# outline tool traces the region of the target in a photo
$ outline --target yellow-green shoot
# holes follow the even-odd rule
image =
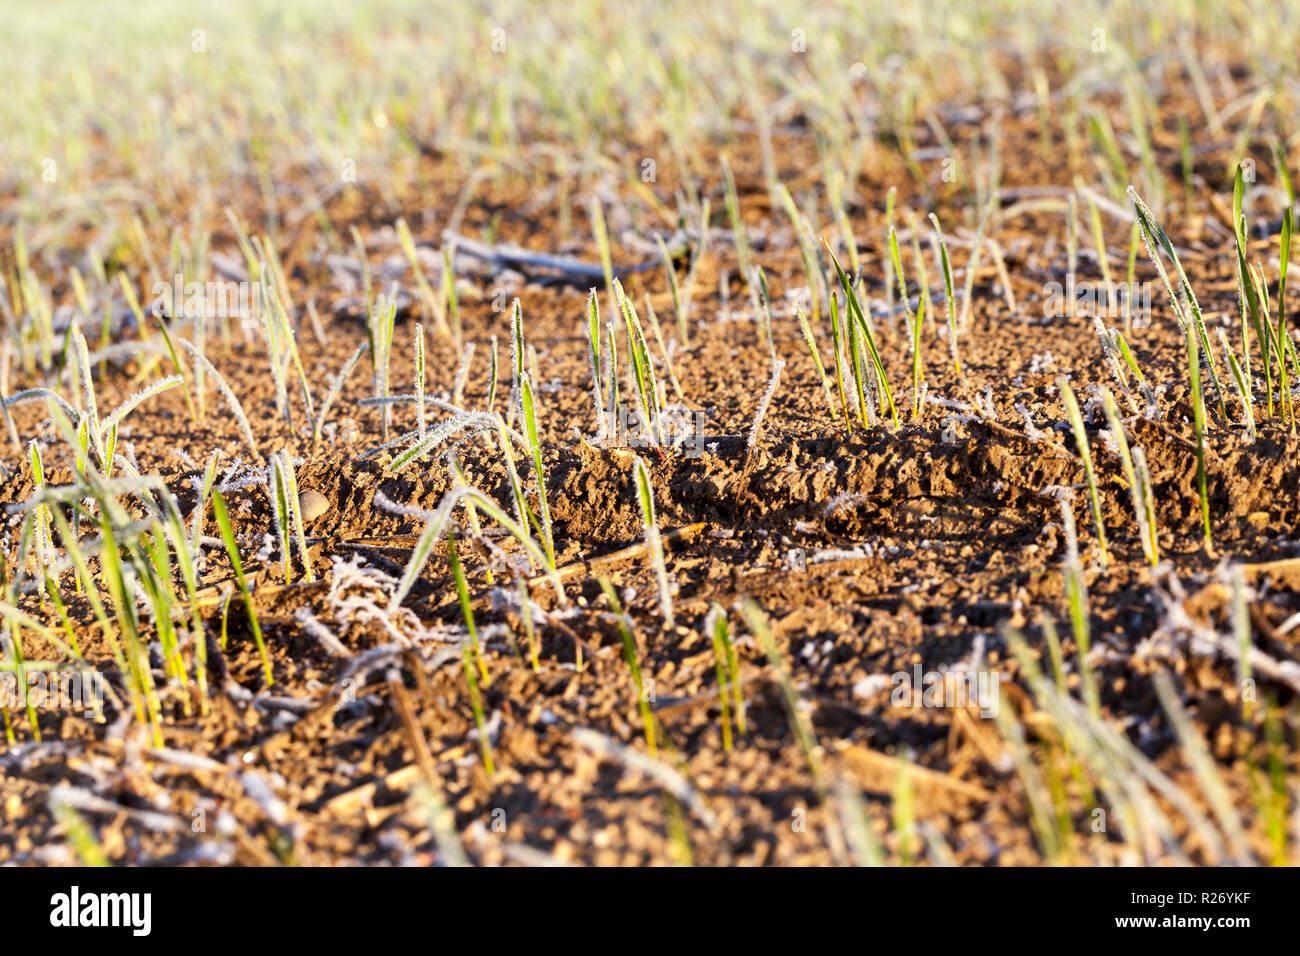
[[[1070,501],[1061,501],[1061,509],[1067,547],[1064,569],[1065,588],[1076,649],[1076,657],[1085,701],[1091,714],[1095,717],[1099,715],[1100,703],[1096,681],[1088,659],[1090,651],[1089,601],[1083,566],[1079,554],[1073,510]]]
[[[957,342],[958,328],[958,316],[951,265],[946,243],[938,218],[932,212],[929,217],[934,228],[934,233],[939,251],[945,290],[946,309],[949,321],[949,346],[955,374],[961,375],[961,366]]]
[[[1146,558],[1153,567],[1159,560],[1154,502],[1148,475],[1140,475],[1136,469],[1115,399],[1108,389],[1103,388],[1102,392],[1104,409],[1111,433],[1115,441],[1126,480],[1130,489],[1139,536]]]
[[[881,357],[869,324],[863,312],[861,305],[848,277],[827,243],[825,247],[831,259],[846,297],[848,308],[848,321],[857,323],[858,334],[862,336],[869,353],[880,395],[880,412],[883,417],[887,407],[895,428],[899,423],[898,414]]]
[[[795,313],[798,320],[803,338],[811,356],[827,403],[831,421],[835,420],[833,398],[828,379],[809,320],[801,308],[796,308]]]
[[[213,509],[232,568],[238,588],[243,600],[257,648],[263,664],[267,687],[273,686],[273,672],[255,609],[252,595],[247,583],[239,556],[237,544],[225,501],[220,492],[213,488],[212,497]]]
[[[588,294],[588,336],[589,358],[593,382],[593,395],[597,424],[597,436],[602,438],[607,437],[607,428],[604,404],[604,392],[601,379],[601,337],[598,298],[596,291],[593,287]],[[671,263],[669,269],[671,275]]]
[[[766,615],[752,599],[746,599],[742,604],[741,613],[751,631],[758,639],[778,680],[790,725],[807,763],[819,796],[825,793],[823,773],[813,730],[804,713],[799,696],[782,655],[776,643]]]
[[[1079,406],[1073,390],[1065,377],[1061,376],[1057,381],[1084,468],[1092,514],[1094,521],[1100,552],[1101,563],[1104,568],[1108,563],[1107,542],[1101,508],[1100,497],[1087,436]]]
[[[396,226],[400,243],[414,274],[420,299],[427,314],[436,321],[438,331],[450,337],[450,332],[445,313],[427,280],[423,269],[420,265],[415,244],[409,228],[404,218],[398,218]]]
[[[391,353],[396,311],[395,297],[385,302],[382,295],[369,311],[367,325],[369,352],[372,359],[372,383],[375,399],[382,399],[388,397]],[[385,403],[380,405],[382,438],[387,442],[391,411],[390,406]]]
[[[630,673],[639,711],[642,719],[648,754],[652,757],[657,757],[657,752],[654,717],[649,704],[647,686],[644,682],[637,657],[636,646],[631,629],[630,621],[624,610],[616,592],[608,578],[601,576],[598,580],[612,611],[618,626],[622,640],[624,658]]]
[[[1226,405],[1209,341],[1201,309],[1174,247],[1164,230],[1131,185],[1128,194],[1139,223],[1148,256],[1155,267],[1166,290],[1173,311],[1181,329],[1185,332],[1190,329],[1197,339],[1198,353],[1203,353],[1219,403],[1222,415],[1226,420]],[[1163,263],[1160,252],[1169,257],[1178,275],[1181,295],[1176,295],[1172,283]]]
[[[449,528],[447,535],[447,549],[449,565],[454,579],[458,598],[467,630],[470,647],[483,683],[489,682],[489,673],[480,645],[467,582],[454,538],[454,529]],[[476,719],[479,723],[480,733],[483,733],[482,715],[480,711],[476,711]]]
[[[538,431],[532,384],[529,376],[525,374],[521,377],[520,386],[525,432],[532,456],[537,486],[541,538],[551,565],[555,563],[555,545],[546,488],[546,480]]]
[[[724,750],[729,752],[732,748],[732,732],[731,728],[733,713],[737,732],[743,736],[746,732],[745,711],[736,652],[730,634],[726,612],[719,603],[713,602],[705,620],[705,631],[710,634],[714,653]]]
[[[637,457],[634,468],[635,482],[643,520],[643,526],[647,548],[656,576],[660,597],[660,604],[664,629],[671,630],[674,625],[674,613],[671,587],[667,574],[661,533],[657,523],[653,489],[648,468],[643,459]]]
[[[1205,435],[1205,408],[1200,374],[1199,343],[1194,330],[1189,327],[1186,332],[1186,345],[1196,441],[1197,471],[1197,483],[1203,521],[1204,541],[1207,552],[1213,549],[1210,512],[1208,498]]]
[[[482,757],[486,773],[491,777],[495,772],[494,761],[480,693],[479,678],[474,669],[472,655],[478,655],[478,661],[483,680],[487,679],[486,665],[479,654],[477,637],[463,574],[452,537],[448,534],[448,554],[457,583],[458,593],[470,636],[462,648],[462,666],[466,679]]]
[[[639,412],[647,431],[647,437],[652,444],[661,446],[663,442],[661,419],[661,410],[658,385],[644,332],[634,305],[624,293],[621,285],[616,278],[614,284],[615,297],[623,317]],[[614,380],[613,367],[609,379]]]

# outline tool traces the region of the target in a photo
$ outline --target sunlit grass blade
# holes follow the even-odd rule
[[[936,215],[931,212],[930,217],[938,245],[945,289],[945,301],[949,324],[949,345],[955,374],[961,375],[961,366],[957,344],[958,326],[958,317],[950,259],[939,221]]]
[[[1154,505],[1150,498],[1150,490],[1137,475],[1122,421],[1113,396],[1108,389],[1102,389],[1104,411],[1117,448],[1126,480],[1129,485],[1140,539],[1147,560],[1153,566],[1159,562],[1154,521]]]
[[[1100,497],[1086,431],[1076,397],[1066,378],[1063,376],[1058,378],[1057,382],[1083,465],[1089,494],[1089,498],[1100,551],[1101,564],[1104,568],[1108,563],[1107,543],[1101,507]]]
[[[655,572],[660,594],[660,604],[665,630],[671,630],[674,626],[674,616],[672,592],[666,568],[662,539],[655,512],[654,494],[648,469],[643,459],[638,457],[634,464],[635,480],[643,521],[643,526],[647,547]]]
[[[613,586],[605,576],[599,576],[598,581],[614,615],[621,635],[625,662],[629,669],[633,687],[643,724],[643,728],[648,752],[651,757],[657,756],[655,722],[648,696],[648,688],[642,676],[637,656],[636,644],[632,634],[630,621]]]
[[[899,423],[898,414],[882,361],[869,325],[864,315],[860,304],[846,274],[827,244],[826,249],[835,268],[847,300],[849,321],[857,320],[859,333],[863,336],[875,369],[876,380],[882,394],[881,413],[884,414],[886,403],[895,428]]]
[[[773,635],[766,615],[753,600],[747,599],[742,604],[741,613],[751,631],[758,639],[778,680],[790,725],[807,763],[815,786],[819,793],[824,793],[824,776],[813,730],[804,714],[799,696],[784,660]]]
[[[238,547],[224,499],[219,491],[214,489],[212,495],[213,509],[240,593],[243,599],[249,622],[263,665],[267,687],[273,686],[273,672],[254,605],[252,595],[245,578],[238,551]]]

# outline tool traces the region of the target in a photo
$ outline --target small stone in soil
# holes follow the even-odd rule
[[[303,521],[308,523],[326,513],[331,507],[330,503],[324,495],[313,489],[309,489],[300,494],[300,508]]]

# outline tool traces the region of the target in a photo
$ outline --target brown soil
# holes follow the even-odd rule
[[[1042,212],[1005,219],[990,231],[1006,253],[1019,311],[1011,314],[988,256],[976,278],[971,324],[959,336],[963,374],[953,373],[939,312],[924,338],[928,395],[969,406],[970,414],[930,403],[914,422],[902,316],[875,318],[903,424],[848,433],[832,418],[784,294],[805,282],[788,220],[767,198],[753,141],[729,147],[756,256],[772,281],[777,354],[788,361],[752,455],[744,444],[770,368],[731,244],[717,237],[701,267],[689,345],[673,361],[688,407],[707,412],[708,449],[700,456],[646,451],[662,528],[690,530],[669,544],[668,572],[677,587],[675,629],[662,628],[654,572],[642,556],[603,565],[631,611],[642,672],[652,679],[666,760],[688,778],[710,811],[679,811],[696,864],[801,864],[842,862],[835,805],[821,799],[792,732],[775,674],[735,608],[747,596],[764,608],[812,722],[828,778],[857,785],[892,860],[904,849],[889,815],[898,755],[913,760],[916,812],[961,863],[1030,864],[1044,860],[1021,781],[1003,760],[996,726],[970,711],[892,706],[891,683],[868,678],[956,665],[982,643],[990,666],[1022,679],[998,626],[1016,625],[1048,666],[1042,617],[1055,619],[1073,662],[1061,567],[1066,547],[1054,485],[1075,488],[1103,710],[1160,768],[1194,795],[1198,785],[1151,688],[1151,673],[1170,668],[1246,819],[1256,853],[1270,852],[1249,788],[1264,755],[1262,719],[1242,720],[1235,664],[1184,641],[1138,650],[1166,618],[1157,594],[1180,596],[1193,619],[1229,633],[1227,591],[1215,584],[1219,561],[1276,562],[1297,556],[1297,438],[1275,417],[1248,444],[1232,397],[1229,423],[1211,420],[1208,463],[1214,554],[1203,547],[1184,344],[1159,286],[1151,322],[1129,340],[1163,412],[1160,422],[1131,418],[1129,440],[1145,449],[1156,488],[1162,569],[1145,565],[1118,459],[1107,448],[1094,386],[1114,385],[1086,318],[1043,319],[1043,283],[1065,280],[1064,215]],[[526,640],[519,614],[491,595],[478,554],[465,553],[492,680],[483,689],[498,771],[489,778],[479,758],[465,676],[450,643],[462,616],[441,545],[411,596],[413,648],[361,656],[395,640],[380,624],[337,615],[329,594],[344,561],[399,577],[421,522],[381,511],[374,495],[432,509],[450,486],[440,457],[392,474],[389,453],[362,458],[381,438],[378,411],[354,404],[371,393],[368,362],[358,366],[330,417],[339,427],[321,444],[279,420],[261,341],[232,327],[232,344],[211,351],[251,417],[259,449],[300,455],[299,482],[332,505],[307,527],[317,583],[285,586],[277,557],[252,559],[271,523],[264,486],[228,494],[271,657],[275,685],[267,692],[244,611],[233,601],[224,651],[218,605],[205,613],[217,675],[207,717],[186,713],[179,691],[165,694],[164,745],[203,761],[153,751],[146,731],[109,705],[105,721],[44,711],[38,746],[23,714],[12,712],[17,743],[0,756],[0,863],[71,860],[47,806],[52,787],[66,783],[110,802],[83,812],[114,862],[425,863],[437,857],[427,805],[412,795],[420,777],[418,743],[401,713],[407,699],[469,857],[477,862],[531,861],[524,846],[564,862],[633,864],[674,862],[677,811],[654,780],[576,742],[574,728],[591,728],[639,751],[645,747],[618,631],[592,572],[566,578],[568,610],[539,625],[542,668],[534,674],[507,644]],[[508,369],[510,297],[519,295],[542,381],[538,394],[549,498],[562,567],[637,545],[643,533],[632,477],[635,450],[590,447],[573,434],[594,434],[582,285],[466,268],[461,301],[466,340],[478,343],[462,405],[485,407],[490,337]],[[223,475],[248,450],[216,390],[194,424],[177,389],[144,404],[119,439],[145,473],[160,473],[189,512],[206,457],[220,450]],[[365,334],[357,293],[336,286],[314,218],[284,207],[281,249],[298,304],[314,299],[327,321],[322,343],[303,319],[298,337],[317,399]],[[1199,155],[1203,186],[1189,212],[1166,221],[1212,327],[1237,320],[1232,246],[1209,196],[1223,196],[1222,155]],[[588,240],[559,234],[560,211],[544,183],[500,179],[483,185],[469,204],[462,232],[478,238],[497,215],[497,241],[598,261]],[[404,209],[352,187],[326,207],[336,231],[358,223],[376,269],[401,255],[388,225],[404,213],[421,243],[435,246],[460,184],[431,157],[426,191]],[[703,622],[713,601],[728,609],[740,654],[748,727],[729,754],[722,749],[713,653]],[[1300,606],[1299,579],[1284,562],[1255,573],[1253,642],[1273,659],[1295,662],[1300,631],[1276,631]],[[910,183],[897,156],[881,154],[851,206],[870,297],[883,300],[883,201],[889,183]],[[1031,116],[1006,118],[1004,190],[1071,182],[1071,171],[1048,163]],[[1080,462],[1055,383],[1067,374],[1085,406],[1110,549],[1102,569]],[[616,262],[655,261],[638,235],[665,230],[638,199],[610,209]],[[934,198],[900,186],[899,209],[936,210],[958,242],[975,232],[971,205],[934,175]],[[780,175],[797,196],[819,189],[812,145],[791,129],[776,139]],[[503,503],[509,496],[497,446],[469,438],[457,450],[470,481]],[[1111,863],[1132,858],[1119,838],[1089,832],[1089,806],[1074,802],[1075,861]],[[14,409],[22,440],[42,439],[52,482],[70,478],[55,429],[37,404]],[[667,279],[659,266],[624,277],[638,305],[648,292],[667,334],[675,337]],[[121,684],[82,597],[66,594],[85,656]],[[97,383],[101,407],[111,408],[137,388],[138,359],[110,367]],[[33,489],[23,449],[5,446],[3,504],[21,502]],[[411,345],[420,305],[399,309],[392,380],[411,381]],[[449,398],[458,363],[448,341],[431,338],[430,390]],[[307,607],[356,657],[335,657],[295,619]],[[215,595],[232,584],[221,548],[208,547],[203,586]],[[1122,275],[1129,225],[1106,220],[1115,273]],[[1296,687],[1258,674],[1262,694],[1289,709]],[[708,159],[715,228],[727,229],[716,163]],[[58,651],[27,634],[28,659],[59,659]],[[988,388],[997,417],[967,420]],[[1010,698],[1031,727],[1033,704],[1022,692]],[[1190,859],[1210,859],[1179,822]],[[959,289],[969,250],[953,244]],[[414,427],[414,409],[398,405],[397,428]],[[539,583],[533,598],[556,611],[554,594]],[[1157,145],[1176,158],[1177,136],[1165,132]],[[730,274],[727,310],[718,291],[722,269]],[[1258,257],[1277,255],[1272,239],[1258,241]],[[23,608],[57,626],[32,597]],[[1019,405],[1043,435],[1029,439]],[[228,233],[214,247],[235,252]]]

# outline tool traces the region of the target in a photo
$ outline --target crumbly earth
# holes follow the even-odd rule
[[[10,709],[14,741],[0,756],[0,863],[63,863],[76,859],[50,795],[71,799],[113,863],[382,864],[448,862],[453,830],[471,862],[830,864],[855,859],[851,824],[860,802],[889,862],[1000,864],[1222,861],[1227,851],[1199,829],[1210,813],[1204,782],[1154,691],[1153,674],[1167,671],[1246,831],[1238,856],[1276,860],[1278,839],[1263,808],[1279,792],[1285,821],[1295,786],[1297,629],[1282,626],[1300,607],[1296,435],[1257,403],[1258,438],[1249,441],[1221,353],[1227,419],[1208,392],[1207,469],[1213,548],[1203,540],[1185,341],[1145,255],[1137,274],[1154,289],[1128,340],[1159,405],[1158,418],[1130,406],[1106,362],[1089,316],[1046,317],[1047,283],[1065,281],[1068,245],[1063,211],[1023,206],[1017,191],[1073,184],[1054,144],[1040,144],[1033,114],[1004,117],[1002,202],[987,231],[1005,253],[1010,291],[987,254],[980,261],[955,373],[928,234],[921,238],[935,303],[922,334],[928,400],[914,417],[906,324],[885,306],[885,193],[897,184],[899,211],[937,212],[949,237],[960,297],[979,216],[968,196],[933,176],[922,192],[887,149],[867,165],[849,204],[879,343],[901,422],[846,428],[837,405],[832,416],[790,305],[807,285],[793,229],[764,186],[756,139],[728,147],[753,252],[771,282],[776,356],[786,361],[753,448],[746,443],[772,360],[736,262],[717,163],[710,161],[715,233],[699,267],[688,343],[676,343],[668,400],[702,412],[703,453],[603,446],[597,441],[586,333],[586,281],[457,259],[464,340],[476,345],[459,404],[486,408],[493,337],[502,369],[494,409],[509,405],[510,300],[518,295],[539,375],[538,418],[564,601],[539,574],[532,585],[540,666],[527,665],[528,635],[507,575],[465,536],[461,545],[489,679],[480,688],[496,772],[484,771],[462,656],[463,616],[442,543],[395,618],[362,611],[385,606],[424,522],[380,508],[375,497],[432,510],[452,486],[441,454],[394,473],[382,434],[366,359],[345,383],[321,442],[313,441],[295,395],[292,425],[280,419],[260,333],[212,328],[208,353],[249,414],[259,454],[285,450],[298,459],[297,480],[329,505],[306,525],[314,583],[294,556],[292,584],[268,538],[272,513],[264,484],[227,491],[274,677],[270,688],[239,598],[222,614],[233,571],[217,540],[205,544],[202,605],[212,677],[204,714],[191,687],[164,687],[160,740],[111,698],[102,716],[43,710],[38,744],[23,712]],[[1080,668],[1066,600],[1061,497],[1069,497],[1084,554],[1091,650],[1103,717],[1191,802],[1153,795],[1169,833],[1152,847],[1116,821],[1099,832],[1096,811],[1115,814],[1104,782],[1080,773],[1006,639],[1011,626],[1050,673],[1046,620],[1062,634],[1065,686],[1080,699]],[[365,335],[364,306],[314,218],[282,194],[280,251],[300,316],[298,339],[316,404]],[[219,483],[247,476],[251,456],[220,393],[210,387],[202,419],[192,421],[179,388],[150,399],[123,426],[118,450],[173,489],[188,516],[208,456],[219,452]],[[341,191],[324,208],[338,235],[361,229],[377,288],[415,289],[391,223],[405,215],[419,244],[437,253],[442,222],[461,194],[455,173],[430,155],[419,195]],[[1227,148],[1197,155],[1197,192],[1166,222],[1211,328],[1239,332],[1233,245],[1221,213],[1230,160]],[[502,177],[485,181],[465,206],[463,234],[598,262],[583,228],[564,235],[556,183]],[[627,288],[646,320],[647,295],[669,338],[678,338],[669,283],[650,236],[673,231],[634,195],[609,205],[614,254]],[[658,759],[688,783],[674,797],[662,779],[593,745],[582,728],[644,755],[646,744],[618,624],[596,578],[606,574],[625,602],[658,729]],[[1004,674],[998,721],[971,708],[899,705],[895,676],[965,665]],[[1103,384],[1118,394],[1130,443],[1144,449],[1154,484],[1161,565],[1145,562],[1127,484],[1097,396]],[[461,362],[417,299],[400,300],[391,368],[394,392],[410,392],[415,325],[426,324],[430,394],[450,401]],[[34,491],[25,442],[42,441],[50,482],[70,480],[69,460],[43,405],[13,408],[22,447],[4,446],[2,504],[20,503]],[[722,607],[736,643],[747,727],[725,751],[708,611]],[[648,464],[674,592],[675,626],[664,627],[653,566],[636,547],[644,538],[632,472],[638,455]],[[815,740],[820,776],[814,778],[793,730],[779,674],[738,610],[746,597],[763,609]],[[1109,548],[1103,562],[1079,456],[1056,382],[1068,376],[1083,406]],[[1225,562],[1245,563],[1250,643],[1276,666],[1241,684]],[[797,199],[820,191],[814,145],[792,127],[774,137],[778,173]],[[504,504],[509,491],[498,444],[472,435],[455,446],[469,482]],[[123,692],[108,642],[67,575],[62,590],[83,654]],[[102,368],[95,386],[106,409],[171,367],[144,353]],[[1064,842],[1052,848],[1037,825],[1030,780],[1048,781]],[[1130,223],[1104,212],[1112,274],[1124,275]],[[1176,101],[1167,102],[1155,146],[1177,162]],[[29,630],[21,636],[27,660],[67,657]],[[1080,277],[1101,278],[1086,230],[1079,244]],[[302,622],[304,608],[343,645],[333,650]],[[22,609],[55,627],[59,617],[30,594]],[[260,199],[230,197],[247,221],[258,221]],[[395,405],[394,429],[415,428],[414,406]],[[1253,240],[1252,257],[1277,257],[1273,236]],[[218,231],[213,247],[238,259],[233,234]],[[321,338],[304,318],[311,300],[324,318]],[[824,314],[815,324],[824,360],[831,343]],[[974,124],[953,130],[961,147],[982,134]],[[667,170],[655,191],[669,197],[677,185]],[[1016,762],[1021,739],[1035,774]],[[835,245],[834,224],[812,223]],[[209,501],[203,529],[218,534]]]

